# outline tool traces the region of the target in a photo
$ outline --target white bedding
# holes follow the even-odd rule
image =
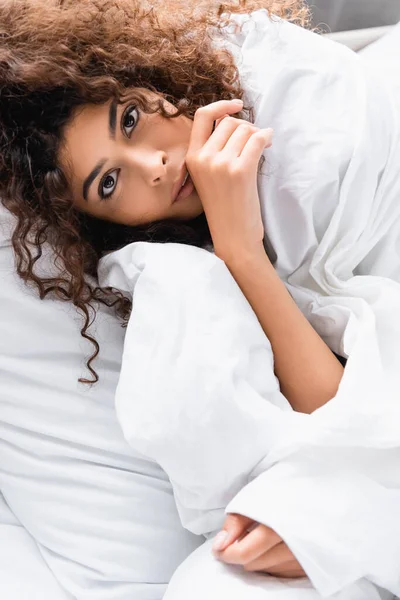
[[[59,584],[48,566],[42,557],[34,540],[20,523],[7,505],[2,495],[0,493],[0,597],[5,600],[75,600]]]
[[[303,312],[334,351],[349,358],[337,396],[311,415],[294,414],[281,394],[273,372],[271,347],[251,309],[223,263],[206,251],[173,244],[133,244],[104,258],[99,270],[101,284],[114,286],[134,295],[134,311],[126,334],[122,368],[116,395],[117,415],[129,445],[160,463],[170,477],[182,522],[190,531],[212,536],[221,525],[225,511],[242,513],[275,529],[296,555],[321,598],[331,595],[340,600],[385,597],[379,587],[400,594],[400,312],[400,138],[398,98],[368,63],[347,49],[286,23],[269,21],[265,11],[258,11],[232,42],[250,101],[256,102],[256,125],[275,128],[274,146],[268,154],[268,177],[259,176],[259,189],[270,254],[276,256],[275,267]],[[226,565],[218,567],[204,545],[175,573],[165,599],[219,599],[223,590],[232,600],[273,597],[270,582],[262,589],[250,577],[239,586]],[[282,586],[284,597],[300,597],[296,586]]]
[[[15,432],[19,431],[19,423],[28,417],[30,422],[35,422],[39,432],[46,431],[48,435],[42,437],[41,444],[34,447],[38,450],[36,454],[32,454],[32,448],[28,443],[28,431],[24,436],[24,445],[20,447],[21,435],[17,444],[10,439],[8,446],[7,462],[2,462],[3,467],[7,465],[8,472],[2,475],[2,484],[8,489],[10,500],[19,499],[15,507],[21,513],[25,505],[28,509],[24,528],[1,499],[0,504],[0,597],[10,600],[72,600],[72,596],[65,593],[55,581],[49,567],[57,565],[58,575],[62,574],[65,582],[73,582],[74,586],[80,585],[79,597],[110,598],[110,592],[118,599],[133,598],[139,587],[135,582],[131,583],[131,578],[135,573],[135,565],[136,555],[132,554],[129,561],[128,543],[138,544],[133,535],[135,528],[131,529],[132,514],[128,507],[136,493],[141,494],[141,480],[149,479],[148,474],[140,480],[140,471],[130,454],[126,453],[124,446],[119,440],[107,402],[107,392],[103,390],[104,399],[99,402],[98,393],[96,403],[92,394],[86,394],[84,398],[79,398],[75,388],[76,373],[80,365],[79,361],[83,351],[87,352],[87,348],[77,347],[72,349],[72,339],[79,335],[78,327],[68,323],[61,331],[65,341],[67,334],[71,339],[71,346],[68,350],[71,361],[67,375],[72,377],[72,387],[68,391],[68,396],[71,407],[69,413],[65,405],[61,424],[58,407],[50,404],[37,407],[32,404],[32,394],[27,400],[26,406],[15,406],[16,395],[7,406],[7,418],[10,422],[15,417]],[[39,523],[38,514],[43,520],[44,514],[36,511],[40,509],[40,493],[47,495],[47,491],[55,492],[56,470],[60,464],[63,469],[67,467],[66,454],[60,449],[59,463],[56,451],[60,443],[65,446],[64,450],[69,448],[77,452],[69,457],[69,463],[74,462],[70,473],[78,483],[78,463],[87,464],[90,470],[96,469],[97,482],[104,479],[104,489],[96,488],[97,499],[100,493],[103,499],[105,488],[110,489],[116,485],[123,487],[124,493],[119,495],[122,504],[115,507],[103,502],[104,511],[91,511],[82,509],[82,516],[88,519],[87,523],[80,519],[80,526],[87,529],[82,540],[89,540],[94,527],[100,528],[101,520],[106,520],[110,510],[117,508],[120,515],[123,508],[123,519],[120,540],[124,539],[124,548],[118,546],[118,553],[109,554],[110,559],[102,563],[103,571],[99,570],[98,556],[107,554],[105,539],[110,531],[95,539],[91,553],[84,549],[86,558],[92,562],[87,567],[85,577],[77,576],[78,565],[72,561],[68,562],[63,556],[47,553],[48,563],[44,561],[36,543],[27,532],[25,527],[31,528],[38,537],[46,544],[51,540],[57,545],[60,541],[53,536],[51,527],[42,531],[37,527]],[[171,582],[166,600],[209,600],[227,598],[234,600],[260,597],[264,600],[316,600],[320,597],[307,580],[286,582],[266,577],[261,594],[255,589],[256,579],[249,580],[248,576],[212,560],[208,541],[182,563]],[[358,520],[357,509],[365,503],[365,512],[359,516],[359,526],[363,528],[363,534],[370,532],[370,540],[372,553],[377,552],[377,563],[380,567],[380,555],[391,558],[391,548],[386,546],[387,539],[392,540],[397,536],[396,525],[388,517],[378,548],[374,544],[377,538],[377,532],[368,518],[368,509],[371,505],[370,498],[359,494],[356,488],[357,493],[350,508],[354,507],[355,520]],[[305,522],[308,525],[298,532],[309,539],[311,550],[312,544],[313,527],[321,527],[324,532],[327,525],[325,506],[320,504],[322,491],[316,488],[315,505],[310,504],[310,511]],[[362,593],[362,600],[373,600],[385,596],[365,579],[361,579],[351,593],[347,586],[345,600],[358,600]],[[18,477],[13,474],[10,459],[12,455],[22,460],[24,454],[29,458],[30,474],[42,471],[42,476],[36,489],[32,487],[33,479],[29,484],[28,470],[23,478],[21,469]],[[388,56],[400,55],[400,45],[398,33],[397,37],[393,36],[390,45],[386,44],[381,48],[378,43],[367,58],[387,63]],[[336,564],[339,574],[336,584],[341,585],[341,550],[339,538],[337,552],[332,555],[328,536],[326,546],[326,558],[324,565],[332,563],[332,572],[337,575]],[[263,512],[272,514],[271,505],[274,500],[269,493],[265,495],[263,489],[260,489],[260,506],[254,506],[255,519]],[[290,510],[294,516],[297,510],[304,508],[304,502],[310,497],[298,495],[292,500],[297,503],[297,507],[285,506],[283,512],[282,531]],[[114,350],[105,359],[108,366],[106,387],[113,387],[112,362],[116,359]],[[335,488],[336,499],[343,501],[343,508],[347,510],[350,498],[346,495],[348,490],[344,489],[343,494],[339,496],[340,488]],[[387,461],[387,473],[383,472],[382,476],[393,477],[393,463],[397,458],[397,449],[393,448],[394,461]],[[185,547],[187,553],[195,545],[190,536],[184,541],[180,540],[182,553]],[[344,555],[344,560],[349,560],[349,571],[353,570],[358,557],[357,553],[350,556]],[[246,511],[246,496],[237,497],[236,509]],[[160,552],[164,555],[173,536],[166,531],[164,548],[160,546]],[[23,494],[27,493],[28,488],[21,486],[24,481],[29,485],[29,493],[32,497],[33,504],[25,502]],[[320,458],[332,469],[337,463],[336,454],[330,462],[328,456]],[[50,301],[43,309],[56,317],[59,313],[52,309]],[[90,443],[84,441],[83,429],[90,430]],[[142,592],[150,593],[157,586],[149,584]],[[64,398],[59,390],[54,387],[56,399]],[[75,549],[70,536],[69,541],[69,549],[71,554]],[[310,478],[305,480],[306,485],[315,482],[310,471]],[[387,535],[387,529],[394,524],[392,535]],[[160,486],[160,495],[169,496],[167,490],[163,491]],[[126,581],[126,586],[118,585],[117,579]],[[319,513],[321,521],[316,525],[314,519]],[[109,583],[113,577],[115,582],[112,592]],[[140,533],[150,537],[144,526]],[[110,477],[117,472],[126,477]],[[253,56],[253,61],[257,54],[257,49],[254,45]],[[161,598],[154,591],[150,598]],[[282,495],[278,493],[275,500],[282,501]],[[395,70],[393,61],[393,75],[397,75],[398,65]],[[386,511],[386,503],[382,502],[382,512]],[[286,526],[289,532],[292,524],[289,520]],[[53,521],[54,531],[57,532],[57,522]],[[12,428],[8,427],[4,431],[12,434]],[[80,435],[80,444],[76,443],[75,437]],[[379,420],[373,430],[379,431]],[[247,310],[246,319],[253,319]],[[395,553],[392,557],[395,562],[399,555]],[[27,377],[24,385],[28,388],[29,378]],[[90,428],[84,422],[86,418],[91,424]],[[74,442],[66,435],[68,429]],[[57,347],[51,351],[57,357]],[[332,559],[339,557],[339,565]],[[388,574],[393,565],[389,561]],[[104,442],[104,448],[99,444],[102,438]],[[251,485],[244,489],[252,492]],[[98,432],[98,438],[94,441],[94,434]],[[224,510],[219,510],[220,520]],[[41,319],[47,318],[40,311]],[[70,501],[64,505],[70,509]],[[143,510],[143,506],[133,511]],[[169,513],[165,518],[172,519]],[[250,597],[249,590],[255,595]],[[92,431],[96,423],[96,432]],[[40,435],[36,435],[38,444]],[[160,590],[166,587],[160,584]],[[50,389],[45,392],[50,396]],[[393,494],[397,493],[394,485]],[[106,336],[107,344],[111,342]],[[327,480],[331,476],[328,471]],[[377,575],[372,568],[371,573]],[[67,318],[72,322],[72,316]],[[271,468],[268,473],[274,473]],[[102,475],[107,471],[107,477]],[[339,530],[340,536],[344,530]],[[292,546],[298,548],[295,542]],[[348,574],[345,568],[343,574]],[[352,456],[356,455],[353,449]],[[269,487],[268,492],[274,489]],[[392,74],[388,72],[390,79]],[[293,523],[295,527],[299,524]]]
[[[21,527],[11,529],[7,520],[0,541],[0,554],[19,559],[14,566],[5,576],[9,590],[0,597],[6,600],[19,600],[24,583],[43,600],[58,600],[56,593],[46,596],[49,586],[28,575],[29,565],[45,563],[58,582],[74,600],[161,600],[171,576],[179,565],[204,539],[187,531],[181,526],[168,477],[158,465],[132,450],[124,439],[115,414],[114,396],[120,370],[124,331],[112,310],[101,306],[96,316],[95,335],[103,351],[95,365],[101,380],[92,388],[76,383],[79,376],[88,376],[85,364],[92,348],[79,335],[81,320],[71,305],[56,299],[41,300],[35,291],[25,288],[14,271],[14,259],[7,232],[10,219],[5,209],[0,208],[0,303],[2,314],[0,321],[0,491]],[[39,266],[47,273],[51,255],[47,247]],[[24,571],[28,574],[25,582],[13,576]],[[15,590],[12,594],[12,582],[15,578]]]

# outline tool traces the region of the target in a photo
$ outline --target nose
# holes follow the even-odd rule
[[[135,148],[135,149],[130,148],[128,151],[127,162],[128,167],[133,169],[151,185],[155,185],[161,182],[166,178],[167,170],[167,154],[162,150],[148,150]]]

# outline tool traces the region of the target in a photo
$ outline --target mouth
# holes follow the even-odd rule
[[[181,176],[176,184],[173,189],[172,200],[173,203],[178,200],[181,196],[182,192],[187,189],[188,183],[192,181],[188,171],[184,163],[182,168],[182,172]]]
[[[194,184],[188,172],[186,176],[185,175],[184,183],[179,190],[174,201],[172,202],[178,202],[176,201],[182,200],[187,197],[192,193],[194,189]]]

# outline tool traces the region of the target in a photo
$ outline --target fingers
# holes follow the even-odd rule
[[[264,149],[269,147],[272,145],[273,129],[269,128],[267,129],[263,129],[253,134],[244,147],[241,153],[240,158],[243,163],[254,162],[255,158],[260,158],[262,153]]]
[[[259,525],[242,539],[229,546],[223,551],[218,554],[218,558],[229,564],[236,564],[245,565],[253,561],[278,544],[282,543],[282,539],[271,529],[263,525]]]
[[[264,572],[277,577],[290,578],[306,577],[306,574],[288,547],[276,533],[268,527],[256,523],[240,515],[229,515],[232,519],[232,531],[239,535],[246,532],[251,525],[255,525],[255,528],[242,539],[226,548],[224,551],[216,553],[217,558],[229,564],[235,564],[242,565],[246,571],[256,572]],[[247,519],[247,523],[244,527],[245,522],[240,519]],[[225,529],[226,523],[223,524]]]
[[[192,151],[195,152],[199,151],[204,145],[210,137],[213,131],[214,121],[222,117],[226,114],[234,114],[240,111],[243,106],[243,102],[239,101],[229,101],[221,100],[200,108],[195,112],[192,128],[188,153]]]
[[[227,142],[224,150],[232,155],[242,159],[242,161],[246,161],[250,160],[254,162],[254,154],[260,154],[264,148],[272,145],[273,129],[259,129],[253,126],[249,128],[244,126],[242,127],[238,127]]]
[[[223,529],[214,541],[213,550],[218,559],[230,564],[242,565],[246,571],[255,572],[264,572],[277,577],[293,579],[307,576],[305,572],[290,550],[280,537],[272,529],[260,524],[249,518],[238,514],[228,514],[223,525]],[[216,543],[220,534],[227,534],[220,545],[221,551],[216,552]],[[233,544],[234,540],[240,540]]]
[[[204,151],[208,154],[212,155],[222,151],[232,157],[239,157],[243,148],[250,136],[259,131],[259,128],[243,120],[234,118],[223,118],[215,132],[207,141],[204,146]]]
[[[224,114],[226,115],[222,115],[224,116],[220,118],[215,121],[215,129],[217,128],[220,123],[224,118],[229,116],[228,114]]]
[[[260,570],[266,571],[270,568],[279,566],[283,566],[283,564],[294,560],[294,557],[292,553],[284,542],[281,542],[271,549],[263,553],[254,560],[251,561],[244,565],[244,568],[251,571]]]
[[[221,157],[229,157],[230,163],[236,158],[242,158],[243,161],[249,161],[254,162],[256,157],[254,155],[260,155],[264,149],[272,145],[273,129],[260,129],[252,124],[237,118],[223,118],[218,120],[216,129],[204,145],[203,150],[207,155],[213,155],[220,153]]]
[[[295,579],[293,578],[307,577],[305,572],[296,560],[292,560],[281,564],[274,567],[270,567],[266,569],[262,569],[261,571],[273,576],[282,578]],[[251,570],[245,568],[247,570]]]
[[[212,549],[217,552],[224,550],[228,545],[237,540],[242,534],[247,533],[247,529],[255,522],[253,520],[242,515],[234,514],[228,514],[223,525],[223,529],[216,537]]]

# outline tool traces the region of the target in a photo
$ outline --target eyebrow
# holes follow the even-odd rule
[[[103,167],[106,162],[106,159],[101,159],[85,180],[83,184],[83,197],[86,202],[88,202],[88,197],[87,199],[89,189],[94,180],[95,180],[101,171]],[[109,116],[109,133],[111,138],[115,140],[116,132],[117,104],[117,101],[114,99],[110,105]]]

